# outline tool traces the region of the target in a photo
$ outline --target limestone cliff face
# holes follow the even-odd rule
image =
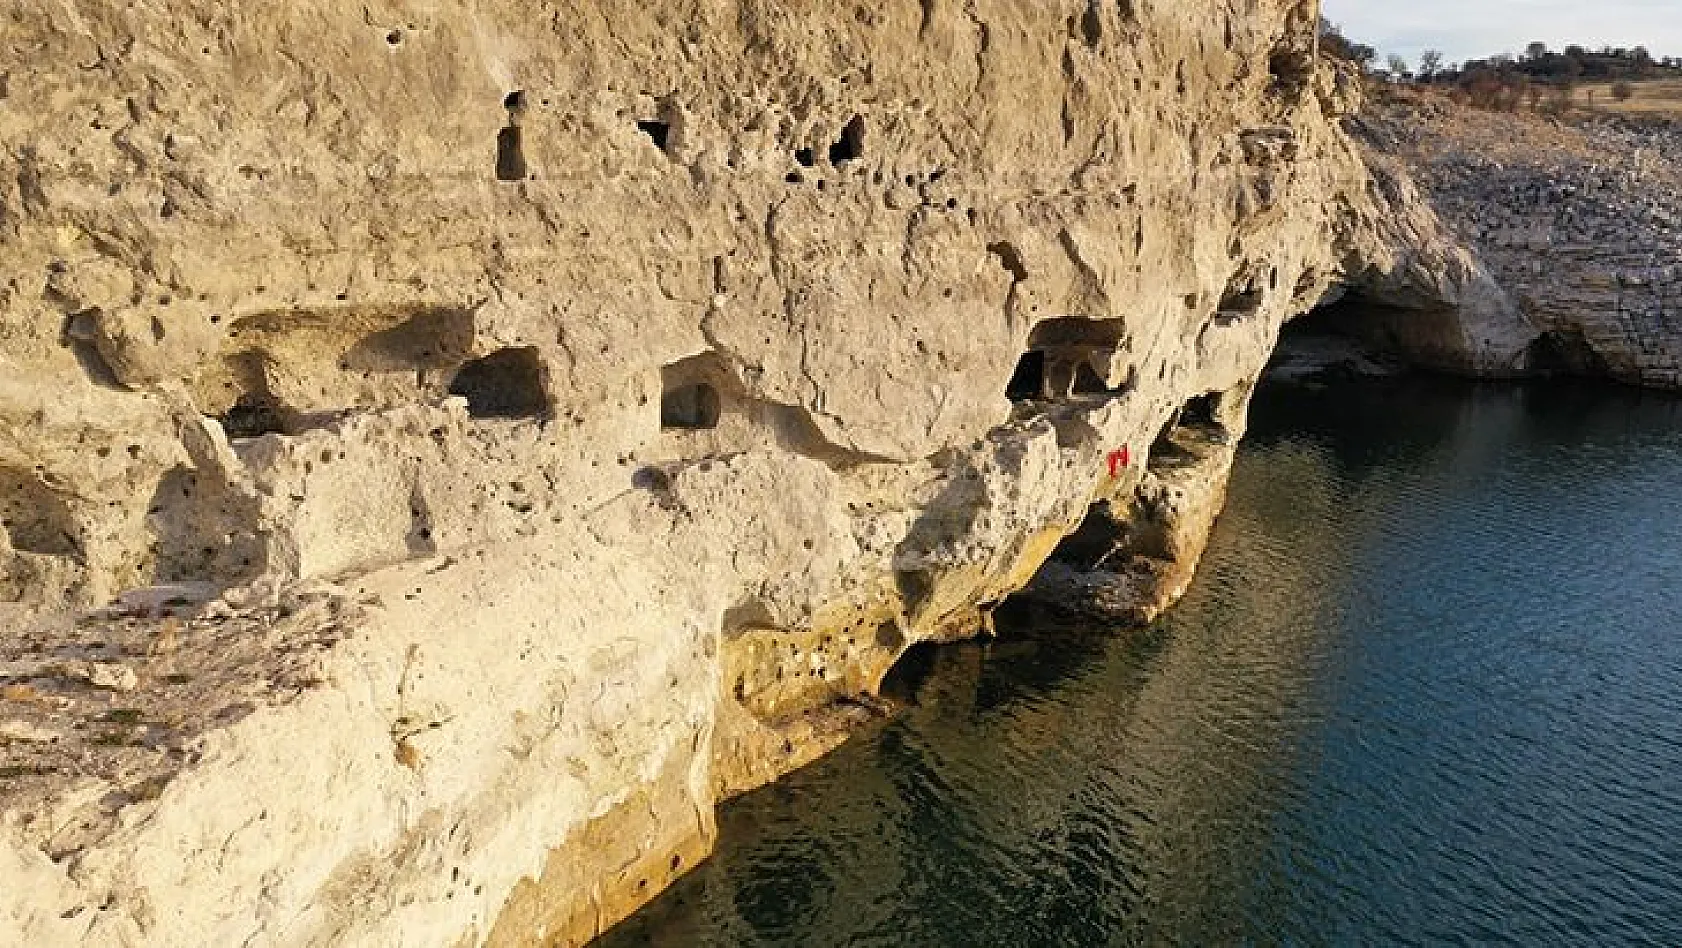
[[[1514,367],[1529,373],[1590,375],[1656,388],[1682,388],[1682,336],[1675,330],[1682,308],[1682,126],[1671,120],[1636,120],[1578,116],[1568,123],[1533,115],[1492,113],[1454,106],[1436,96],[1415,94],[1377,105],[1351,126],[1373,151],[1373,166],[1398,168],[1418,182],[1424,199],[1415,205],[1444,221],[1453,241],[1470,253],[1501,287],[1508,307],[1528,325],[1533,338]]]
[[[1316,63],[1314,2],[813,2],[621,0],[527,4],[25,2],[0,19],[0,47],[17,51],[0,84],[0,590],[29,619],[1,641],[5,771],[0,940],[34,944],[436,944],[587,940],[707,852],[715,801],[794,767],[838,741],[908,645],[974,634],[1092,510],[1140,526],[1141,601],[1158,603],[1183,585],[1213,512],[1249,395],[1283,322],[1351,280],[1441,307],[1488,297],[1498,333],[1445,328],[1443,350],[1472,365],[1503,365],[1525,341],[1481,271],[1404,192],[1377,188],[1337,121],[1356,99],[1352,78]],[[122,596],[118,608],[73,622],[46,614]]]

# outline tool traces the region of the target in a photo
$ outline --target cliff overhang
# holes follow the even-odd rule
[[[26,944],[580,943],[635,908],[711,847],[714,804],[819,755],[870,714],[880,679],[909,646],[984,632],[990,611],[1057,559],[1132,577],[1118,606],[1146,619],[1183,589],[1216,512],[1250,394],[1284,322],[1351,288],[1404,310],[1457,314],[1433,337],[1431,358],[1477,373],[1515,367],[1537,333],[1398,171],[1373,170],[1341,124],[1359,98],[1356,78],[1316,57],[1316,4],[893,3],[860,8],[738,1],[472,5],[290,3],[252,8],[173,0],[142,13],[102,0],[26,5],[0,24],[0,40],[38,65],[0,75],[0,594],[18,618],[1,643],[0,933]]]

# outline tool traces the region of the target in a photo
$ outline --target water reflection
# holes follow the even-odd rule
[[[921,652],[895,673],[910,711],[816,764],[723,809],[720,853],[603,941],[610,945],[1046,945],[1425,942],[1682,943],[1682,513],[1682,401],[1621,392],[1370,383],[1332,389],[1263,390],[1206,566],[1186,601],[1150,632],[1120,637],[1023,618],[998,642]]]

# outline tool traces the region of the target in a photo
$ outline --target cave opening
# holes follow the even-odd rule
[[[511,124],[499,130],[497,138],[497,154],[495,168],[496,179],[500,181],[520,181],[527,177],[528,169],[523,152],[522,130],[519,126]]]
[[[837,166],[845,162],[862,158],[864,154],[865,120],[861,115],[855,115],[844,127],[839,139],[829,147],[828,158],[830,163]]]
[[[933,678],[938,668],[941,658],[951,646],[930,642],[922,642],[912,645],[904,651],[884,675],[877,691],[878,695],[890,701],[907,705],[916,704],[918,696]]]
[[[530,347],[512,347],[495,351],[481,358],[468,361],[457,371],[448,388],[449,394],[466,398],[470,416],[474,418],[542,418],[548,413],[549,403],[544,381],[543,363],[537,349]]]
[[[1312,51],[1293,44],[1278,47],[1269,55],[1268,64],[1270,79],[1269,92],[1290,101],[1299,101],[1313,81],[1315,66]]]
[[[1580,327],[1545,331],[1533,341],[1526,351],[1524,362],[1534,373],[1549,377],[1605,378],[1612,373],[1604,358],[1593,347]]]
[[[503,101],[503,106],[507,111],[507,125],[498,131],[495,173],[498,181],[523,181],[529,173],[523,150],[523,135],[519,122],[526,108],[526,98],[523,89],[508,92]]]
[[[75,557],[79,555],[79,534],[74,517],[61,496],[31,471],[10,467],[0,467],[0,529],[9,539],[12,549],[21,552],[57,556]]]
[[[717,352],[708,350],[662,366],[660,372],[660,426],[665,431],[702,431],[718,428],[724,414],[726,393],[735,398],[740,394],[724,360]]]
[[[1028,350],[1020,358],[1013,373],[1006,386],[1006,396],[1014,402],[1030,401],[1043,398],[1045,394],[1046,368],[1046,357],[1044,352],[1039,350]]]
[[[722,412],[722,405],[718,390],[711,384],[704,382],[693,382],[666,389],[662,395],[660,409],[662,429],[703,430],[717,428]]]
[[[1127,555],[1145,551],[1130,547],[1130,541],[1138,541],[1132,522],[1133,513],[1124,502],[1105,499],[1093,502],[1079,525],[1059,542],[1051,557],[1054,561],[1085,571],[1095,571],[1106,566],[1121,567]]]
[[[1407,308],[1376,300],[1354,288],[1334,287],[1315,308],[1285,323],[1267,370],[1270,376],[1308,381],[1329,381],[1402,374],[1414,368],[1429,370],[1438,366],[1452,366],[1466,343],[1457,313],[1449,306]]]
[[[1309,335],[1355,337],[1360,335],[1360,325],[1367,317],[1373,305],[1357,292],[1343,288],[1334,288],[1328,295],[1310,310],[1289,320],[1281,332],[1302,336]]]
[[[1116,319],[1095,319],[1079,317],[1050,317],[1039,322],[1029,335],[1027,347],[1006,387],[1007,397],[1016,402],[1040,399],[1061,401],[1076,396],[1109,396],[1125,390],[1128,385],[1112,386],[1108,376],[1116,367],[1117,355],[1126,347],[1127,335],[1124,321]]]
[[[1224,293],[1217,307],[1217,318],[1230,321],[1253,315],[1259,311],[1265,298],[1264,292],[1247,281],[1236,281]]]
[[[285,413],[276,399],[264,392],[248,391],[242,393],[231,406],[216,418],[230,439],[244,439],[260,437],[269,434],[287,434]]]
[[[1220,393],[1212,392],[1192,397],[1187,401],[1180,412],[1179,425],[1209,428],[1218,428],[1222,426],[1219,419]]]
[[[1225,441],[1228,431],[1223,417],[1224,409],[1224,394],[1220,392],[1207,392],[1190,398],[1165,421],[1151,447],[1151,463],[1196,456],[1198,442]]]

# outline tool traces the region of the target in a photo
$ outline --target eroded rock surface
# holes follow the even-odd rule
[[[1338,123],[1360,98],[1355,78],[1315,59],[1315,3],[898,2],[846,5],[731,0],[449,4],[23,2],[0,19],[0,47],[19,53],[0,81],[0,591],[17,618],[0,644],[0,940],[31,944],[512,944],[584,941],[646,900],[710,848],[714,803],[812,758],[876,712],[871,695],[907,646],[975,634],[1096,508],[1154,610],[1182,589],[1214,515],[1247,400],[1283,322],[1347,284],[1436,320],[1429,348],[1441,361],[1488,372],[1517,366],[1536,332],[1399,175],[1372,177]],[[52,618],[127,595],[107,618]]]
[[[1527,373],[1584,375],[1657,388],[1682,388],[1682,128],[1675,120],[1579,116],[1567,122],[1529,114],[1494,113],[1458,107],[1427,93],[1376,105],[1350,124],[1375,151],[1375,167],[1396,160],[1417,180],[1429,204],[1459,241],[1482,263],[1537,335],[1516,367]],[[1406,332],[1390,334],[1406,350],[1425,324],[1415,321]]]

